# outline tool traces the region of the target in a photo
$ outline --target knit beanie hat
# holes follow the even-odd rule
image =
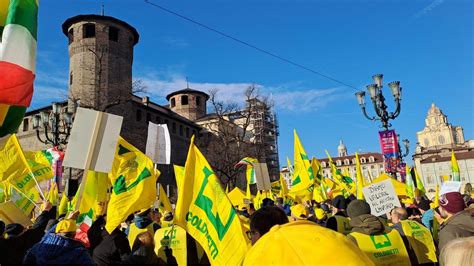
[[[350,218],[358,217],[359,216],[365,214],[370,214],[371,212],[370,206],[366,201],[360,200],[353,200],[349,205],[347,209],[347,213]]]
[[[455,214],[465,209],[465,203],[461,194],[462,193],[456,192],[450,192],[440,196],[439,201],[439,206],[446,210],[448,212],[452,214]]]
[[[335,208],[342,210],[346,210],[347,208],[346,200],[344,196],[340,195],[338,195],[333,199],[332,204]]]

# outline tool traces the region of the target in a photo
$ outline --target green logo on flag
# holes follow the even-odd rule
[[[222,222],[218,212],[215,216],[212,212],[213,201],[209,198],[203,194],[204,190],[207,186],[209,177],[214,174],[211,170],[204,166],[203,172],[205,176],[199,192],[194,203],[201,209],[205,212],[207,217],[216,231],[218,235],[219,240],[222,240],[226,233],[229,229],[232,223],[235,216],[235,210],[231,207],[229,217],[225,225]]]
[[[115,182],[113,188],[114,193],[117,195],[121,194],[130,190],[136,186],[142,181],[151,176],[151,174],[149,170],[145,167],[143,170],[134,182],[132,182],[127,188],[125,177],[122,175],[119,176]]]

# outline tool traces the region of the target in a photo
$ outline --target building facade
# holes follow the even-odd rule
[[[69,56],[69,76],[68,99],[59,103],[61,119],[68,112],[73,114],[78,106],[123,116],[123,122],[120,135],[140,150],[145,151],[149,121],[156,124],[167,124],[171,139],[171,165],[157,165],[162,174],[158,182],[165,184],[175,184],[174,174],[172,164],[184,165],[186,158],[191,136],[195,135],[197,145],[203,144],[199,141],[207,131],[202,125],[207,116],[207,102],[210,96],[205,93],[187,87],[167,95],[168,105],[164,106],[150,101],[149,97],[140,97],[135,94],[140,91],[133,87],[132,76],[133,52],[134,46],[139,42],[139,35],[136,29],[127,23],[113,17],[97,15],[79,15],[68,19],[62,24],[62,30],[68,40]],[[44,144],[38,140],[38,135],[44,139],[44,129],[51,131],[51,125],[34,127],[33,121],[36,116],[42,116],[49,120],[53,119],[52,106],[48,106],[27,112],[17,134],[24,149],[33,151],[52,147]],[[66,126],[62,124],[59,129],[64,130]]]
[[[462,127],[458,126],[454,126],[449,123],[446,115],[433,103],[428,111],[425,121],[425,128],[417,133],[417,139],[418,141],[415,154],[413,155],[413,159],[420,175],[423,179],[424,185],[429,192],[434,192],[437,184],[439,185],[443,176],[452,177],[451,158],[452,150],[458,162],[461,180],[464,183],[474,183],[474,140],[465,140]]]

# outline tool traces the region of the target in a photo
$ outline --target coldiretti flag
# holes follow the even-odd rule
[[[37,22],[38,5],[36,0],[2,0],[0,3],[0,37],[1,35],[0,47],[0,137],[15,132],[20,124],[25,112],[31,101],[33,93],[33,82],[35,77]]]
[[[176,223],[187,231],[204,249],[212,265],[240,265],[247,251],[247,245],[238,216],[229,200],[222,189],[216,176],[212,170],[209,164],[199,150],[194,144],[194,136],[191,141],[185,166],[185,174],[183,179],[178,184],[178,198],[175,219]]]
[[[356,167],[357,185],[357,199],[363,200],[364,199],[363,190],[362,188],[365,186],[364,177],[363,177],[360,163],[359,158],[357,153],[355,153],[356,161]]]
[[[246,165],[246,178],[248,183],[251,184],[256,184],[255,170],[253,166],[253,163],[258,163],[258,160],[254,158],[248,157],[246,157],[242,159],[235,165],[237,166],[242,165]]]
[[[153,162],[143,153],[120,137],[119,137],[112,169],[108,176],[113,188],[107,210],[107,217],[106,230],[110,233],[132,213],[141,209],[151,207],[156,198],[156,184],[159,172],[154,170]]]
[[[340,169],[337,169],[332,159],[327,150],[325,151],[329,159],[329,162],[331,167],[333,180],[337,183],[341,190],[345,190],[346,193],[355,193],[356,187],[351,177],[345,176],[341,173]]]
[[[296,196],[302,198],[309,199],[309,201],[312,197],[314,186],[314,176],[313,169],[311,165],[311,162],[304,149],[295,130],[294,131],[294,171],[293,175],[292,184],[289,194],[295,198]]]
[[[452,151],[451,159],[452,173],[452,180],[455,181],[461,181],[460,178],[460,173],[458,164],[456,158],[454,154],[454,151]]]

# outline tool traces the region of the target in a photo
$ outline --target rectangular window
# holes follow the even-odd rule
[[[201,97],[199,96],[197,96],[196,99],[196,105],[199,106],[200,106]]]
[[[25,118],[23,121],[23,131],[28,131],[29,129],[29,122],[28,118]]]
[[[69,83],[71,86],[73,83],[73,74],[71,70]]]
[[[119,30],[118,28],[113,27],[109,27],[109,40],[111,41],[118,42]]]
[[[95,24],[89,23],[88,24],[84,24],[83,29],[83,38],[91,38],[95,37]]]
[[[181,124],[179,127],[179,135],[182,136],[183,136],[184,131],[183,133],[183,127]]]
[[[147,122],[151,121],[151,115],[152,114],[148,113],[146,115],[146,122],[149,123]]]
[[[188,105],[188,96],[184,95],[185,96],[181,96],[181,104],[184,105]]]

